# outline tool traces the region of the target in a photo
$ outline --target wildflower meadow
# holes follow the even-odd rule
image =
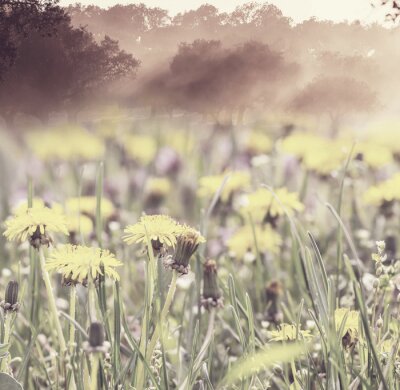
[[[96,8],[77,6],[64,13],[58,4],[31,1],[0,5],[0,21],[14,22],[10,45],[18,38],[20,54],[7,62],[15,85],[32,82],[16,76],[25,44],[50,39],[46,54],[62,43],[63,50],[80,51],[73,68],[81,67],[79,83],[70,72],[62,91],[73,85],[61,108],[45,115],[37,108],[55,91],[35,95],[27,86],[21,96],[32,94],[29,105],[35,113],[16,111],[12,128],[5,120],[0,130],[0,390],[66,389],[71,390],[266,390],[400,390],[400,118],[395,110],[386,115],[357,112],[356,119],[338,122],[331,112],[289,108],[282,103],[263,106],[270,92],[259,96],[258,89],[247,90],[248,75],[275,62],[280,71],[287,66],[291,75],[296,71],[271,50],[253,43],[224,50],[214,40],[183,45],[171,64],[168,82],[163,81],[164,72],[144,79],[137,93],[147,102],[131,108],[119,94],[118,100],[110,91],[124,91],[121,79],[140,64],[108,37],[99,43],[96,34],[70,24],[79,7],[92,17]],[[359,86],[343,79],[323,86],[336,94],[328,103],[342,113],[351,105],[344,96],[363,95],[363,106],[372,96]],[[188,82],[188,73],[211,68],[224,74],[222,85]],[[229,90],[231,73],[243,68],[242,54],[249,56],[259,50],[257,59],[251,58],[235,83],[244,89]],[[37,25],[32,12],[19,19],[27,3],[45,18],[45,25]],[[234,25],[235,11],[220,22],[221,29]],[[163,24],[165,42],[168,29],[183,25],[177,19]],[[38,67],[55,86],[50,68]],[[68,115],[73,102],[82,108],[77,115]],[[57,54],[60,65],[69,66],[71,59]],[[142,30],[135,46],[149,38]],[[99,70],[110,78],[91,79]],[[84,69],[85,55],[96,58]],[[24,36],[20,21],[33,32]],[[67,34],[74,36],[74,45],[66,45]],[[46,31],[52,20],[58,32]],[[12,90],[3,105],[15,98]],[[191,61],[189,66],[181,59],[187,55]],[[0,60],[0,86],[4,85]],[[398,7],[390,13],[396,21]],[[4,97],[0,91],[0,116]],[[262,9],[251,2],[248,9]],[[237,93],[237,103],[229,100]],[[312,102],[324,99],[318,94]],[[234,65],[225,65],[228,57]]]

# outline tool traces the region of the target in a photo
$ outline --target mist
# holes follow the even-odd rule
[[[245,117],[252,118],[260,111],[301,111],[318,118],[327,118],[349,124],[386,115],[395,115],[399,108],[396,96],[400,82],[395,76],[400,60],[398,28],[394,21],[389,29],[380,24],[364,25],[358,22],[342,23],[312,19],[296,24],[274,5],[251,2],[238,7],[230,13],[222,12],[212,5],[205,4],[197,9],[171,16],[166,9],[148,7],[143,4],[117,5],[105,9],[95,5],[85,6],[78,4],[64,8],[44,9],[40,12],[52,14],[41,21],[40,16],[26,24],[19,40],[3,48],[5,62],[1,73],[0,114],[9,129],[17,129],[28,117],[30,121],[48,122],[53,117],[66,117],[73,120],[89,111],[114,104],[132,110],[148,110],[149,114],[175,111],[211,115],[216,122],[221,112],[228,111],[233,120],[243,121]]]

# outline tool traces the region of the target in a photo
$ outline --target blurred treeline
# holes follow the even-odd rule
[[[0,0],[1,35],[0,90],[0,113],[9,127],[15,126],[16,118],[29,115],[46,122],[52,114],[63,113],[73,120],[84,110],[115,104],[129,108],[145,108],[149,114],[160,113],[171,114],[177,111],[200,113],[217,122],[224,120],[240,122],[249,110],[268,111],[292,110],[328,118],[334,129],[349,118],[361,119],[365,114],[394,113],[399,109],[396,97],[400,81],[395,75],[400,63],[400,35],[397,27],[387,28],[378,24],[366,26],[359,23],[336,23],[311,19],[299,24],[284,16],[276,6],[251,2],[238,7],[231,13],[221,12],[212,5],[204,5],[197,9],[173,17],[164,9],[147,7],[143,4],[118,5],[105,9],[95,6],[74,5],[61,10],[53,0],[32,0],[25,2]]]

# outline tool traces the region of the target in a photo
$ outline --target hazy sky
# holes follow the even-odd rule
[[[270,0],[269,3],[275,4],[282,10],[284,14],[291,17],[297,22],[315,16],[320,19],[327,19],[336,21],[340,21],[345,19],[350,20],[358,19],[367,23],[378,20],[383,21],[383,14],[370,6],[371,0]],[[99,6],[106,7],[119,3],[122,4],[140,2],[144,3],[149,6],[157,6],[169,10],[172,15],[185,10],[198,8],[202,4],[207,3],[212,4],[224,11],[231,11],[238,5],[248,2],[250,0],[164,0],[141,0],[137,1],[131,0],[79,0],[75,1],[65,0],[61,0],[61,4],[65,5],[77,2],[84,4],[95,4]]]

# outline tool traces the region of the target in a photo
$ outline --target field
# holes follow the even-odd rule
[[[400,368],[399,337],[400,263],[398,257],[400,182],[400,139],[396,123],[372,123],[357,130],[344,129],[333,134],[311,118],[282,114],[261,116],[257,121],[216,126],[208,117],[198,115],[141,117],[114,108],[79,123],[55,124],[22,133],[15,137],[4,131],[1,135],[1,215],[2,221],[0,290],[2,295],[0,389],[110,389],[400,389]]]

